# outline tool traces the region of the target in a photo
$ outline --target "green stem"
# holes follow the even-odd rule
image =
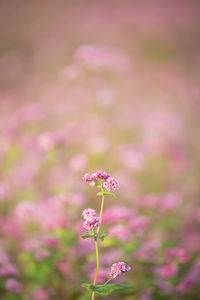
[[[97,277],[98,279],[99,267],[99,258],[98,243],[97,238],[95,238],[95,242],[96,258],[96,272],[95,277],[93,283],[94,287],[96,285]],[[100,229],[102,218],[103,213],[104,201],[104,194],[102,197],[100,212],[100,225],[97,229],[96,233],[98,234]],[[95,298],[95,292],[93,292],[92,295],[91,300],[94,300]],[[101,188],[101,189],[103,193],[103,188]]]
[[[96,270],[95,279],[94,277],[93,285],[96,285],[96,283],[99,271],[99,255],[98,246],[98,242],[96,238],[95,239],[95,243],[96,257]]]
[[[104,284],[105,285],[113,279],[111,276]]]
[[[98,234],[100,229],[102,218],[103,213],[104,201],[104,194],[102,197],[101,205],[100,214],[100,218],[99,216],[100,220],[100,225],[97,229],[97,234]],[[102,191],[103,193],[103,189],[101,189]]]

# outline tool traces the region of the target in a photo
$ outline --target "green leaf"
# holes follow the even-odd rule
[[[99,285],[87,284],[82,284],[82,286],[89,290],[90,290],[98,294],[103,296],[107,296],[111,294],[112,292],[119,291],[126,291],[128,289],[133,289],[133,286],[127,283],[122,283],[120,284],[115,284]]]
[[[98,192],[97,195],[98,196],[111,195],[115,197],[117,200],[117,198],[116,194],[110,191],[101,191],[103,192]]]
[[[89,233],[80,237],[83,239],[92,238],[96,237],[95,236],[95,234],[91,234]]]
[[[103,232],[99,234],[98,235],[98,239],[99,237],[101,241],[104,241],[104,239],[108,234],[108,232]]]

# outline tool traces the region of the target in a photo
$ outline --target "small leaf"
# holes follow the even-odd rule
[[[111,294],[112,292],[117,291],[121,291],[129,289],[133,289],[133,286],[129,284],[125,283],[120,283],[122,284],[116,284],[98,285],[86,284],[83,286],[86,287],[88,289],[93,291],[98,294],[103,296],[107,296]]]
[[[99,234],[98,235],[98,239],[99,237],[101,241],[104,241],[104,239],[108,234],[108,232],[103,232]]]
[[[117,198],[116,194],[110,191],[101,191],[103,192],[98,192],[97,195],[98,196],[111,195],[115,197],[117,200]]]
[[[92,290],[91,289],[92,284],[90,283],[82,283],[84,284],[80,285],[88,290]]]
[[[80,237],[83,239],[92,238],[96,237],[95,236],[95,234],[89,234],[89,233]]]

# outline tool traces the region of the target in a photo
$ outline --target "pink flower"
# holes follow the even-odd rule
[[[115,190],[117,189],[119,185],[118,181],[114,178],[113,177],[109,177],[106,181],[107,182],[104,182],[103,186],[106,190],[111,191]]]
[[[86,173],[83,178],[85,180],[83,181],[90,182],[91,182],[91,175],[87,173]]]
[[[114,263],[111,268],[111,272],[110,270],[109,276],[113,277],[111,278],[116,278],[118,275],[125,274],[125,273],[130,271],[131,267],[127,265],[123,262],[118,262],[120,263]]]
[[[57,266],[59,271],[60,271],[60,273],[66,276],[70,274],[71,272],[71,270],[69,265],[66,261],[62,260],[64,261],[60,261]]]
[[[94,209],[88,208],[84,210],[82,214],[85,220],[86,219],[90,217],[95,217],[96,215],[96,211]]]
[[[134,217],[130,224],[131,229],[138,232],[146,230],[149,225],[150,221],[149,220],[146,216],[140,215],[135,217]]]
[[[103,222],[107,223],[108,224],[113,223],[117,221],[126,220],[130,218],[130,217],[135,215],[135,212],[132,211],[126,207],[125,206],[115,205],[116,206],[112,206],[104,212],[103,217]]]
[[[9,291],[15,293],[20,293],[22,289],[21,283],[16,280],[11,278],[12,279],[8,279],[5,284],[5,288]]]
[[[167,265],[161,268],[160,273],[161,276],[165,278],[169,278],[173,277],[176,273],[178,268],[177,269],[177,265],[173,264],[169,264],[171,265]]]
[[[65,142],[65,138],[63,134],[60,132],[45,132],[41,134],[40,134],[37,141],[38,147],[42,150],[47,151],[58,145],[59,145]]]
[[[190,258],[188,254],[185,250],[186,249],[184,249],[180,247],[174,247],[176,248],[169,249],[166,253],[167,257],[171,259],[176,259],[181,263],[186,263],[188,262]]]
[[[194,282],[192,280],[188,279],[184,279],[181,283],[178,284],[176,288],[178,290],[176,291],[182,292],[186,292],[192,289],[194,285]]]
[[[15,266],[10,264],[11,265],[4,266],[0,268],[0,277],[14,276],[18,275],[18,271],[16,267]]]
[[[44,288],[39,288],[35,290],[32,294],[32,299],[35,300],[48,300],[50,296],[48,290]]]
[[[99,283],[104,283],[107,275],[107,272],[108,270],[104,268],[100,268],[99,271],[97,279],[98,284]],[[95,269],[91,272],[90,277],[91,281],[93,280],[96,273],[96,269]]]
[[[100,225],[100,221],[99,217],[93,216],[89,217],[88,217],[84,223],[83,226],[87,231],[92,231],[96,228],[94,227],[99,227]]]
[[[90,182],[91,184],[95,185],[99,179],[102,180],[106,180],[111,176],[105,172],[101,171],[97,171],[97,172],[91,174],[91,175],[87,173],[83,176],[85,177],[83,177],[86,182]]]
[[[97,179],[102,179],[106,180],[111,176],[105,172],[102,171],[98,171],[92,174],[92,179],[93,177]]]
[[[163,211],[165,211],[172,210],[179,206],[181,204],[181,200],[182,200],[180,196],[181,195],[179,195],[175,193],[169,193],[165,195],[164,195],[162,199],[161,197],[160,206]]]
[[[130,231],[128,227],[126,226],[124,226],[120,224],[118,225],[112,226],[109,231],[109,236],[113,237],[117,237],[120,240],[125,242],[129,240],[130,238]]]
[[[51,254],[49,250],[45,249],[39,249],[35,251],[34,254],[35,258],[40,261],[41,260],[45,258],[50,257]]]

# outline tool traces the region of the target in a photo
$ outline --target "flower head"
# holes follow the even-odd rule
[[[111,176],[105,172],[101,171],[98,171],[94,173],[91,175],[97,179],[102,179],[106,180]]]
[[[169,259],[176,259],[181,263],[186,263],[188,262],[190,258],[188,253],[183,248],[179,247],[174,247],[176,248],[169,249],[166,254]]]
[[[96,215],[96,211],[94,209],[88,208],[84,210],[82,214],[85,220],[86,219],[90,217],[95,217]]]
[[[6,289],[11,292],[16,293],[20,293],[22,289],[21,283],[18,281],[14,279],[11,278],[7,280],[5,284]]]
[[[176,273],[178,269],[177,265],[173,264],[168,264],[170,265],[166,265],[162,267],[160,271],[160,275],[164,278],[169,278],[173,277]]]
[[[86,173],[83,178],[85,180],[83,181],[90,182],[91,180],[91,175],[87,173]]]
[[[94,227],[99,227],[100,225],[100,221],[99,217],[93,216],[89,216],[91,217],[88,217],[85,221],[83,225],[84,228],[89,231],[92,231],[96,228]]]
[[[111,278],[115,278],[119,275],[124,274],[129,271],[130,271],[131,267],[127,265],[123,262],[117,262],[119,263],[114,263],[111,268],[111,272],[110,270],[109,276],[113,277]]]
[[[118,181],[114,178],[113,177],[109,177],[104,183],[103,186],[106,190],[111,191],[115,190],[117,189],[119,185]]]
[[[85,177],[83,177],[86,182],[90,182],[90,184],[95,185],[100,179],[100,181],[103,180],[105,181],[106,180],[111,176],[105,172],[101,171],[97,171],[97,172],[91,174],[91,175],[87,173],[83,176]]]

